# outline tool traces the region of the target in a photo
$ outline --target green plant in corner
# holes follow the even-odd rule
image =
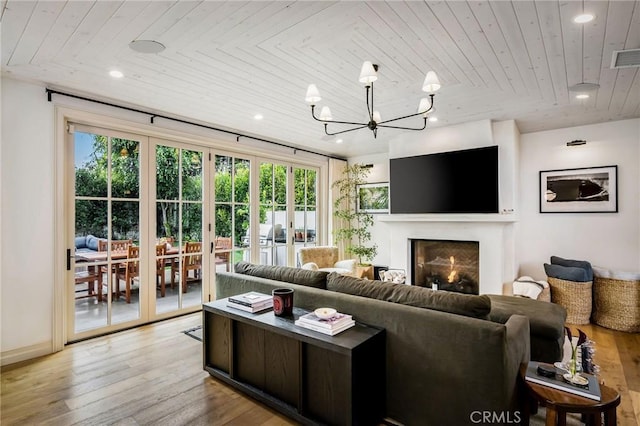
[[[356,256],[360,265],[367,265],[363,260],[370,262],[377,253],[377,244],[370,245],[371,235],[369,228],[373,225],[373,215],[357,210],[358,186],[364,184],[370,169],[360,164],[353,164],[345,168],[340,179],[336,180],[331,187],[338,190],[338,195],[334,202],[334,217],[342,220],[343,226],[334,230],[335,241],[346,241],[346,253]]]

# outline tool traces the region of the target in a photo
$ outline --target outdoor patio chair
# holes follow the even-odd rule
[[[189,271],[194,271],[194,278],[198,279],[200,275],[202,267],[202,242],[187,242],[185,245],[183,266],[182,273],[182,287],[183,293],[187,293],[187,281],[189,277]]]
[[[115,292],[115,300],[119,299],[120,293],[120,280],[123,279],[125,283],[125,297],[126,303],[131,303],[131,292],[134,286],[134,280],[139,277],[140,270],[139,251],[140,247],[131,245],[128,248],[127,259],[123,266],[117,269],[116,279],[114,284],[116,288]]]
[[[215,260],[216,266],[219,265],[224,264],[228,273],[230,269],[230,260],[231,252],[225,250],[230,250],[232,247],[232,237],[215,237]]]

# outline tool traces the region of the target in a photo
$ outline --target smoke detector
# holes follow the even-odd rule
[[[613,51],[611,67],[613,69],[621,68],[640,67],[640,49],[629,49],[625,50]]]

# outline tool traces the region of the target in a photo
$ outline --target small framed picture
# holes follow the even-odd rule
[[[371,183],[358,185],[357,190],[357,211],[368,213],[389,213],[389,182],[384,182],[382,183]]]
[[[540,171],[539,197],[540,201],[540,213],[618,213],[617,187],[617,166],[603,166],[597,167]]]

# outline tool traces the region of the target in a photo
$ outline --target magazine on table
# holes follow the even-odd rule
[[[336,328],[340,327],[346,323],[353,322],[351,315],[340,313],[336,313],[333,317],[326,319],[320,318],[313,312],[311,312],[306,314],[299,317],[298,320],[303,323],[307,323],[314,326],[325,328],[330,330]]]
[[[236,303],[228,300],[226,305],[229,307],[253,313],[260,312],[265,310],[272,309],[274,303],[264,303],[252,306],[248,306],[241,304]]]
[[[252,307],[258,305],[264,305],[267,303],[272,303],[273,297],[270,295],[252,291],[247,293],[242,294],[228,297],[228,301],[233,303]]]
[[[333,336],[354,326],[355,326],[355,321],[351,319],[348,321],[343,323],[339,326],[332,328],[326,328],[322,326],[304,321],[299,319],[295,321],[295,325],[325,334]]]
[[[526,371],[525,380],[580,396],[598,401],[601,401],[601,390],[596,376],[584,373],[579,374],[588,380],[588,384],[582,386],[568,382],[563,378],[564,370],[560,370],[550,364],[546,364],[542,363],[546,368],[556,369],[556,375],[553,377],[547,377],[543,376],[538,373],[538,367],[541,363],[531,361],[528,365]]]

